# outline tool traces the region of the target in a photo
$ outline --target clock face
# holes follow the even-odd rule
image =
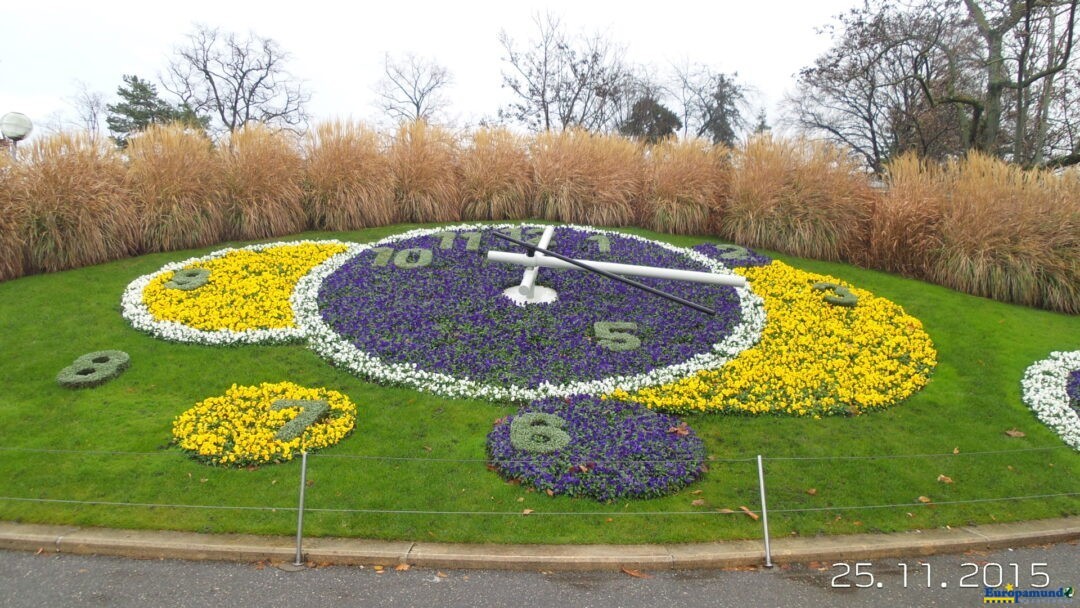
[[[521,282],[524,267],[487,261],[487,250],[526,253],[525,249],[493,236],[495,229],[536,243],[544,225],[466,225],[408,232],[368,245],[357,245],[329,260],[301,280],[292,298],[296,322],[319,354],[361,375],[447,395],[519,400],[550,396],[606,393],[618,386],[628,390],[669,382],[702,369],[717,368],[757,340],[765,320],[761,300],[747,288],[642,277],[643,283],[716,310],[711,316],[585,270],[540,268],[535,283],[557,294],[553,302],[523,304],[503,294]],[[574,226],[557,226],[548,250],[578,259],[728,274],[725,266],[701,254],[643,238]]]

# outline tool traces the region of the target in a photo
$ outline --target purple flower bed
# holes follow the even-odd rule
[[[645,373],[652,369],[683,362],[709,349],[729,336],[742,317],[739,294],[731,287],[644,278],[640,281],[719,311],[711,317],[639,290],[584,271],[541,269],[536,283],[558,291],[556,303],[519,306],[501,294],[505,289],[520,283],[524,267],[487,262],[485,252],[490,249],[524,253],[524,249],[494,237],[484,229],[478,246],[468,247],[468,232],[462,232],[450,244],[438,233],[391,242],[393,252],[381,247],[363,251],[326,277],[318,291],[318,309],[323,321],[358,350],[392,364],[416,365],[417,369],[497,385],[537,386],[543,383],[558,384]],[[560,226],[550,249],[576,258],[705,271],[707,267],[682,254],[642,240],[607,233],[608,251],[591,232]],[[597,335],[597,322],[626,324],[614,330],[638,344],[620,351]]]
[[[693,250],[713,258],[730,267],[752,267],[763,266],[771,263],[772,259],[751,249],[735,245],[708,243],[703,243],[692,248]]]
[[[624,498],[650,498],[672,493],[697,479],[704,472],[705,450],[702,440],[674,416],[656,413],[640,405],[585,396],[540,400],[520,409],[516,417],[533,411],[556,415],[565,422],[561,430],[570,436],[566,447],[547,453],[531,452],[515,447],[511,439],[514,416],[501,420],[488,435],[488,452],[492,464],[504,478],[519,480],[540,490],[572,496],[586,496],[602,501]]]
[[[1069,375],[1066,386],[1066,392],[1068,396],[1069,404],[1080,413],[1080,369],[1072,371]]]

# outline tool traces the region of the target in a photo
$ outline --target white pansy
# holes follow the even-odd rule
[[[1022,380],[1023,400],[1035,413],[1040,420],[1061,436],[1065,443],[1080,451],[1080,415],[1070,404],[1067,392],[1067,385],[1070,374],[1076,370],[1080,370],[1080,351],[1060,351],[1051,353],[1050,357],[1035,363],[1027,369]]]

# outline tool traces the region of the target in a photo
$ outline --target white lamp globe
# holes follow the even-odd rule
[[[33,127],[31,120],[26,115],[16,112],[10,112],[0,117],[0,133],[2,133],[3,137],[14,141],[20,141],[29,135]]]

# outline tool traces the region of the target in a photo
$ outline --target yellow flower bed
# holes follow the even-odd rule
[[[207,398],[183,413],[173,421],[173,435],[179,446],[200,460],[212,464],[238,466],[286,461],[301,451],[311,451],[336,444],[355,428],[357,407],[345,394],[321,388],[307,388],[288,382],[246,386],[233,385],[224,395]],[[328,412],[307,426],[296,438],[285,440],[279,438],[279,430],[303,412],[303,406],[285,407],[274,410],[274,403],[279,400],[322,401],[329,405]]]
[[[763,267],[734,269],[748,278],[755,293],[763,298],[768,318],[759,343],[720,369],[703,371],[686,379],[629,394],[616,390],[611,397],[637,402],[658,410],[680,413],[717,412],[740,414],[777,414],[803,416],[852,415],[896,404],[924,386],[936,362],[936,352],[920,321],[890,301],[860,289],[847,286],[858,299],[856,307],[837,306],[823,302],[829,291],[814,290],[814,283],[827,282],[846,285],[834,278],[802,271],[777,261]]]
[[[210,271],[207,284],[192,290],[172,289],[165,286],[174,276],[175,272],[165,272],[151,281],[143,291],[143,300],[154,320],[176,322],[196,329],[210,331],[226,329],[236,331],[291,328],[294,324],[289,298],[299,279],[317,265],[346,249],[345,245],[318,243],[303,243],[272,247],[257,251],[249,249],[233,250],[220,257],[192,263],[186,268],[200,268]]]

